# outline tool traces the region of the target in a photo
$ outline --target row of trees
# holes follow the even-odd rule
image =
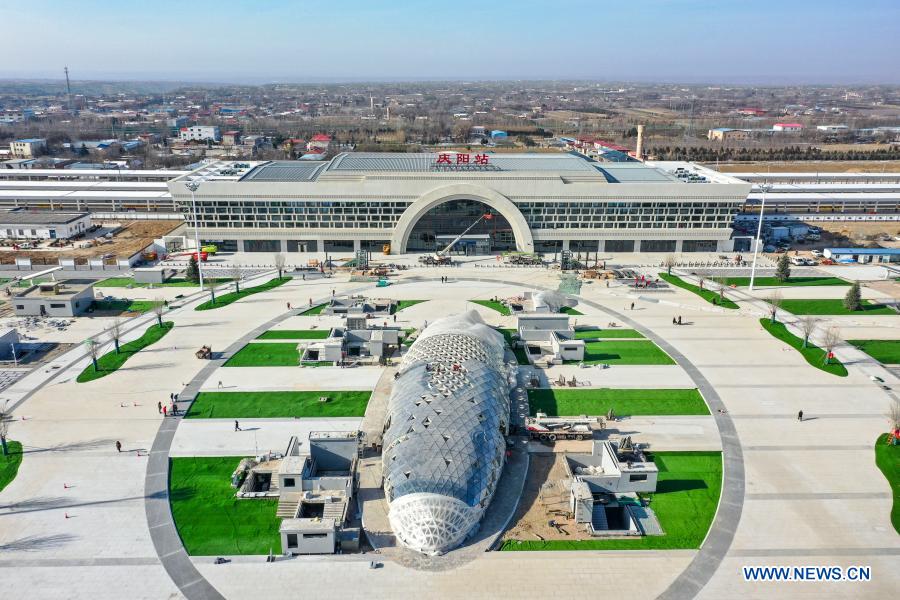
[[[816,147],[789,146],[782,148],[739,148],[719,147],[715,148],[680,146],[658,146],[650,148],[649,154],[659,160],[680,160],[706,162],[751,161],[827,160],[840,161],[871,160],[900,160],[900,146],[887,146],[881,149],[870,151],[829,151]]]

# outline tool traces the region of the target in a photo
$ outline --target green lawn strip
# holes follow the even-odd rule
[[[118,353],[114,350],[102,356],[97,359],[99,370],[95,370],[93,364],[89,364],[78,376],[76,381],[80,383],[92,381],[106,376],[121,368],[124,363],[136,353],[160,340],[174,327],[174,323],[166,320],[161,328],[158,324],[151,325],[138,339],[122,344]]]
[[[328,306],[327,302],[308,309],[300,314],[300,316],[311,316],[320,314],[324,308]]]
[[[299,365],[306,367],[329,367],[334,366],[334,361],[302,361]]]
[[[707,289],[700,289],[699,286],[689,283],[676,276],[665,273],[660,273],[659,277],[671,284],[691,292],[699,296],[708,302],[730,309],[737,309],[738,305],[726,297],[720,301],[720,295],[718,291],[714,291]]]
[[[832,359],[829,364],[825,364],[824,359],[826,355],[824,350],[810,343],[803,349],[803,339],[789,332],[784,324],[777,322],[773,324],[769,318],[761,318],[760,323],[771,335],[799,351],[804,358],[809,364],[826,372],[837,376],[844,377],[848,375],[847,370],[842,363],[836,359]]]
[[[878,439],[875,446],[875,458],[876,464],[888,481],[892,490],[893,498],[893,504],[891,512],[891,521],[897,533],[900,534],[900,445],[888,445],[889,434],[883,434]]]
[[[395,307],[394,312],[395,313],[399,312],[407,308],[415,305],[421,303],[428,301],[426,300],[399,300]]]
[[[755,277],[754,282],[754,286],[771,287],[795,287],[818,286],[850,286],[851,283],[836,277],[824,276],[812,277],[790,277],[786,281],[782,281],[774,277]],[[726,285],[733,285],[739,287],[749,287],[750,277],[728,277],[724,279]]]
[[[585,342],[584,361],[563,361],[567,364],[573,364],[579,362],[590,364],[645,365],[663,365],[676,364],[671,358],[650,340],[624,340],[620,341]]]
[[[503,328],[496,328],[504,337],[507,344],[513,352],[519,365],[526,365],[530,364],[524,347],[516,347],[512,336],[517,333],[517,329]]]
[[[15,479],[17,472],[22,461],[23,453],[21,443],[17,441],[7,440],[8,455],[4,455],[0,451],[0,493],[10,483]]]
[[[781,308],[796,315],[898,315],[896,311],[886,305],[875,304],[868,300],[862,300],[862,308],[858,311],[850,311],[843,306],[843,299],[783,299],[780,304]]]
[[[266,340],[271,339],[284,339],[288,340],[295,339],[326,339],[330,333],[330,329],[302,330],[294,330],[274,329],[265,332],[260,335],[256,339]]]
[[[549,416],[605,415],[611,410],[617,415],[624,416],[665,415],[710,415],[707,405],[697,389],[622,389],[600,388],[598,389],[528,389],[528,396],[531,416],[541,411]]]
[[[561,308],[559,312],[565,314],[576,316],[580,316],[584,314],[576,309],[575,308],[566,306]]]
[[[226,361],[224,367],[244,367],[297,366],[301,357],[296,343],[251,343],[247,344]]]
[[[502,315],[507,316],[511,314],[509,308],[500,302],[492,300],[469,300],[472,302],[493,310],[501,314]]]
[[[700,547],[713,520],[719,500],[722,478],[721,452],[654,452],[651,457],[659,469],[657,492],[646,495],[652,498],[650,507],[656,514],[664,532],[663,536],[646,536],[623,539],[591,540],[553,540],[549,541],[529,540],[506,540],[500,550],[511,551],[581,550],[612,550],[695,549]]]
[[[271,551],[278,555],[281,551],[279,528],[281,519],[276,518],[278,499],[237,499],[231,484],[231,476],[242,457],[190,457],[170,459],[169,496],[172,515],[183,544],[188,554],[196,556],[265,555]]]
[[[580,329],[575,331],[575,339],[605,339],[644,338],[644,336],[635,330],[631,329]]]
[[[92,302],[91,311],[107,311],[143,313],[153,309],[157,305],[161,303],[157,301],[145,300],[119,299],[112,300],[96,300]]]
[[[199,282],[191,281],[181,278],[172,278],[161,283],[149,283],[137,282],[131,277],[113,277],[101,281],[95,284],[95,287],[106,287],[125,288],[129,287],[138,288],[146,288],[152,285],[154,288],[163,287],[199,287]],[[210,283],[218,285],[232,282],[233,278],[217,278],[213,279],[205,278],[203,283],[206,285]]]
[[[292,279],[289,277],[282,277],[273,279],[260,285],[246,288],[242,288],[240,292],[232,292],[217,296],[215,303],[210,300],[199,305],[194,309],[199,311],[215,309],[223,307],[235,302],[248,296],[270,290],[286,283]]]
[[[852,345],[856,347],[878,361],[885,364],[900,364],[900,340],[846,340]]]
[[[320,417],[363,417],[368,402],[371,395],[371,391],[265,391],[261,392],[201,392],[191,406],[185,418],[225,418],[229,419],[252,418],[297,418]],[[320,397],[328,397],[328,402],[321,402]]]

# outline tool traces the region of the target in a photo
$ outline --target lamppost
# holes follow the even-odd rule
[[[200,289],[203,290],[203,276],[201,264],[201,248],[199,238],[199,219],[196,204],[195,193],[200,186],[201,181],[197,180],[185,181],[185,187],[190,190],[192,203],[192,209],[194,217],[194,232],[196,252],[196,259],[198,271]],[[213,302],[215,301],[213,291]]]
[[[766,193],[772,189],[772,186],[768,184],[763,184],[759,186],[759,188],[762,194],[761,203],[758,220],[758,228],[754,246],[754,253],[749,286],[749,291],[753,292],[754,286],[755,274],[757,262],[757,257],[759,249],[765,204]]]

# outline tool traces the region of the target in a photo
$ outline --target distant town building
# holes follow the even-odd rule
[[[772,130],[778,132],[801,132],[803,128],[803,125],[798,123],[774,123]]]
[[[492,130],[490,135],[492,139],[506,139],[508,136],[507,132],[500,130]]]
[[[843,133],[849,131],[849,127],[846,125],[819,125],[815,127],[817,131],[828,133]]]
[[[227,131],[223,134],[222,139],[223,145],[228,146],[233,146],[241,144],[241,135],[239,131],[233,131]]]
[[[0,111],[0,124],[13,124],[28,121],[34,118],[34,111],[30,109],[23,109],[21,110],[8,110]]]
[[[748,130],[740,129],[726,128],[722,127],[708,130],[708,139],[714,141],[719,141],[723,142],[730,141],[745,141],[750,139],[751,135]]]
[[[747,116],[761,116],[765,115],[768,111],[762,109],[756,108],[742,108],[737,111],[740,114]]]
[[[15,157],[20,158],[34,158],[46,152],[47,148],[46,139],[42,138],[29,138],[12,141],[10,145],[11,154]]]
[[[179,129],[186,126],[189,122],[187,117],[175,117],[166,119],[166,126],[173,129]]]
[[[221,138],[220,130],[218,126],[213,126],[197,125],[199,126],[181,127],[179,134],[179,138],[183,141],[205,141],[210,140],[218,142]]]
[[[312,151],[315,149],[323,150],[321,151],[327,150],[332,140],[331,136],[324,134],[314,134],[310,140],[307,144],[307,150]]]

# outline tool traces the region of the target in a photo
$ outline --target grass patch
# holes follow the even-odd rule
[[[602,388],[598,389],[528,389],[530,413],[533,417],[538,411],[545,413],[549,416],[606,415],[611,409],[617,415],[625,416],[644,415],[710,415],[707,405],[697,389],[621,389]]]
[[[888,364],[900,364],[900,340],[846,340],[851,344],[881,363]]]
[[[80,383],[89,382],[109,375],[124,365],[126,361],[139,351],[157,342],[169,332],[174,326],[174,322],[166,321],[161,328],[157,323],[151,326],[137,339],[120,345],[119,354],[114,350],[98,358],[97,362],[98,370],[95,369],[93,364],[89,364],[78,376],[76,381]]]
[[[8,455],[4,455],[0,451],[0,492],[15,479],[20,465],[22,461],[23,451],[21,443],[16,441],[7,440]]]
[[[812,276],[810,277],[790,277],[785,281],[781,281],[775,277],[756,277],[754,280],[754,286],[773,287],[794,287],[817,286],[849,286],[852,284],[837,277],[823,276]],[[724,279],[726,285],[733,285],[739,287],[749,287],[750,277],[728,277]]]
[[[843,299],[786,299],[781,301],[781,308],[796,315],[898,315],[896,311],[886,305],[875,304],[868,300],[863,299],[861,310],[857,311],[850,311],[843,306]]]
[[[580,316],[585,314],[572,307],[565,306],[560,309],[559,313],[566,314],[576,316]]]
[[[278,555],[281,551],[279,528],[281,520],[275,517],[278,499],[235,499],[235,489],[231,487],[231,475],[243,457],[192,457],[170,459],[169,496],[172,515],[187,553],[194,556],[265,555],[271,551]]]
[[[665,273],[660,273],[659,277],[671,284],[691,292],[699,296],[710,303],[730,309],[737,309],[738,305],[734,302],[726,297],[720,301],[718,292],[705,289],[700,289],[699,286],[689,283],[676,276]]]
[[[183,278],[172,278],[162,283],[151,283],[136,282],[133,277],[113,277],[98,282],[94,287],[135,288],[146,288],[152,286],[155,288],[166,287],[199,287],[199,282],[190,281]],[[213,278],[215,279],[204,278],[204,285],[208,287],[209,284],[218,285],[232,282],[233,278]]]
[[[263,284],[257,286],[241,289],[241,292],[232,292],[217,296],[215,303],[210,300],[203,303],[194,309],[198,311],[216,309],[229,305],[248,296],[270,290],[280,286],[291,280],[290,276],[273,279]]]
[[[371,395],[371,391],[268,391],[264,392],[201,392],[191,406],[185,418],[296,418],[319,417],[363,417],[368,402]],[[327,402],[319,402],[322,396],[330,398]]]
[[[760,323],[764,329],[776,338],[786,343],[800,352],[806,361],[811,365],[833,375],[844,377],[849,374],[842,363],[836,359],[832,359],[829,364],[825,364],[825,351],[822,349],[810,343],[803,349],[803,340],[799,337],[794,335],[788,331],[785,325],[779,322],[774,323],[768,318],[761,318]]]
[[[889,482],[893,496],[893,504],[891,512],[891,521],[898,534],[900,534],[900,446],[890,445],[888,443],[889,434],[883,434],[878,439],[875,446],[875,458],[876,464]]]
[[[276,330],[266,331],[255,339],[286,339],[290,340],[295,339],[327,339],[331,329],[301,330]]]
[[[613,341],[585,342],[584,361],[564,361],[565,364],[572,364],[580,362],[587,364],[601,364],[605,363],[623,365],[664,365],[675,364],[671,358],[650,340],[637,340],[633,341]]]
[[[127,313],[144,313],[151,310],[162,302],[147,300],[113,299],[115,300],[96,300],[92,302],[90,310],[95,311]]]
[[[517,333],[517,329],[501,328],[496,329],[503,335],[507,345],[508,345],[513,352],[519,365],[529,365],[530,363],[524,347],[516,347],[512,336]]]
[[[509,308],[502,303],[498,301],[490,300],[470,300],[470,302],[477,304],[493,310],[501,314],[502,315],[507,316],[511,314]]]
[[[646,495],[652,498],[650,506],[657,515],[665,535],[623,539],[599,540],[553,540],[549,541],[529,540],[506,540],[500,550],[511,551],[579,550],[611,550],[694,549],[699,548],[713,520],[719,500],[722,478],[721,452],[656,452],[649,455],[659,468],[657,492]]]
[[[324,308],[325,308],[329,305],[327,303],[323,303],[308,309],[300,314],[300,316],[311,316],[320,314]]]
[[[642,334],[633,329],[620,329],[581,329],[575,331],[575,339],[616,339],[639,338],[645,338]]]
[[[300,356],[296,343],[248,343],[223,364],[227,367],[246,367],[295,366],[299,364]]]
[[[401,300],[396,304],[393,312],[396,313],[401,311],[407,308],[415,305],[421,303],[426,302],[426,300]]]

